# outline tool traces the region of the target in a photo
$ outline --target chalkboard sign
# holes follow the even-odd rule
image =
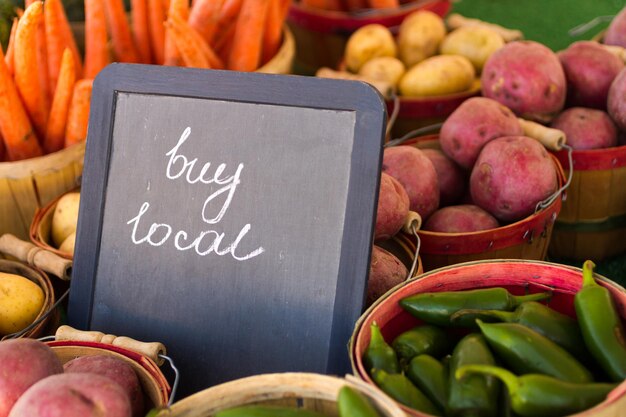
[[[380,170],[385,113],[381,97],[367,84],[315,78],[116,64],[108,67],[95,79],[85,160],[77,240],[68,316],[70,325],[164,343],[181,371],[180,395],[187,395],[218,383],[253,374],[288,371],[305,371],[340,374],[348,370],[347,341],[362,310],[368,272]]]

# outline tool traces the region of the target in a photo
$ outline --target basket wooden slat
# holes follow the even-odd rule
[[[211,417],[221,410],[246,405],[278,405],[294,407],[317,411],[325,414],[330,417],[338,417],[336,401],[339,390],[347,383],[367,396],[383,417],[406,417],[401,409],[391,400],[377,389],[359,381],[342,379],[337,377],[310,373],[278,373],[258,375],[227,382],[199,392],[174,404],[169,408],[159,413],[157,417]]]
[[[80,143],[57,152],[40,157],[21,161],[0,163],[0,234],[10,233],[22,239],[28,239],[28,232],[36,209],[44,205],[61,194],[75,187],[82,171],[85,143]]]
[[[600,260],[626,252],[626,239],[621,238],[626,232],[626,162],[626,145],[612,148],[573,152],[574,168],[571,184],[567,192],[567,196],[556,222],[552,241],[548,253],[553,257],[583,260],[589,258]],[[560,151],[556,156],[562,161],[566,160],[566,155]]]

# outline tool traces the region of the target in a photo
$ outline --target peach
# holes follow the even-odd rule
[[[557,173],[553,162],[545,148],[536,140],[523,136],[509,136],[496,139],[488,143],[481,152],[470,176],[470,189],[473,201],[502,222],[513,222],[528,216],[534,212],[538,203],[551,195],[557,188]]]
[[[131,406],[128,396],[118,384],[109,378],[98,375],[86,373],[68,373],[50,376],[41,380],[27,390],[18,400],[8,417],[131,417]]]
[[[0,393],[0,417],[7,417],[12,408],[20,396],[31,386],[46,377],[64,372],[61,363],[50,347],[39,341],[32,339],[14,339],[0,342]]]
[[[467,204],[466,205],[448,206],[435,211],[424,225],[422,229],[428,231],[447,233],[459,233],[472,232],[491,229],[499,227],[499,224],[496,218],[478,206]]]
[[[375,240],[382,240],[390,238],[398,232],[403,225],[409,210],[409,197],[403,186],[394,178],[382,172],[381,177],[379,194],[375,227]]]
[[[465,101],[444,121],[440,134],[440,141],[443,152],[462,167],[466,169],[472,168],[483,146],[488,142],[498,137],[522,135],[523,131],[514,113],[509,109],[495,100],[483,97],[474,97]]]
[[[482,92],[483,96],[495,99],[509,108],[519,116],[527,119],[539,121],[548,121],[563,108],[566,96],[566,81],[564,72],[559,60],[554,52],[542,44],[532,41],[515,41],[507,44],[493,53],[486,63],[481,76]]]
[[[565,50],[557,54],[564,70],[567,82],[567,102],[569,106],[580,106],[606,110],[607,97],[610,85],[615,78],[624,67],[624,63],[615,55],[608,51],[597,42],[589,41],[580,41],[572,44]]]
[[[91,356],[84,356],[76,358],[68,362],[64,366],[65,373],[92,373],[107,377],[118,383],[122,387],[129,397],[131,404],[133,416],[138,417],[144,415],[144,401],[142,389],[137,375],[131,366],[122,360],[112,356],[104,355],[95,355]]]
[[[612,147],[617,145],[617,127],[606,112],[599,110],[580,107],[574,107],[564,111],[555,118],[551,123],[551,127],[562,130],[566,135],[567,144],[576,150],[595,149]]]
[[[424,219],[434,212],[439,204],[439,185],[436,171],[432,163],[428,158],[421,150],[411,146],[395,146],[386,148],[384,152],[382,169],[384,173],[389,174],[400,182],[406,191],[409,197],[409,209],[418,213]]]

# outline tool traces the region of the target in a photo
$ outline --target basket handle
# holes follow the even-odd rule
[[[24,241],[11,234],[5,234],[0,237],[0,252],[12,256],[25,263],[57,276],[63,280],[70,280],[72,265],[72,261],[61,257],[51,252],[36,246],[29,242]]]
[[[519,30],[510,29],[499,25],[472,18],[468,18],[456,13],[454,13],[449,15],[446,21],[447,25],[451,31],[464,26],[481,26],[496,32],[501,35],[505,42],[509,42],[523,39],[523,33]]]
[[[384,405],[386,410],[389,412],[388,417],[404,417],[405,413],[400,408],[390,397],[385,394],[377,387],[364,381],[356,376],[351,374],[346,374],[345,377],[347,384],[366,394],[380,404]]]
[[[564,132],[558,129],[550,128],[542,125],[538,123],[520,118],[517,118],[523,130],[525,136],[527,136],[537,140],[546,148],[553,151],[561,151],[566,142],[566,136]]]
[[[67,325],[62,325],[56,330],[55,339],[58,341],[72,341],[95,342],[108,344],[130,350],[145,356],[151,359],[160,366],[163,364],[164,360],[161,356],[166,355],[166,348],[161,342],[141,342],[128,337],[121,337],[96,331],[84,331],[75,329]]]

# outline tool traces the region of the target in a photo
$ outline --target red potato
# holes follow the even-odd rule
[[[382,171],[396,179],[400,182],[406,191],[409,197],[409,209],[418,213],[424,219],[428,218],[439,206],[439,185],[436,172],[432,163],[428,158],[421,150],[411,146],[396,146],[386,148],[384,151]]]
[[[555,118],[550,127],[562,130],[566,135],[567,144],[576,150],[580,150],[606,148],[616,146],[618,141],[617,136],[617,127],[606,112],[599,110],[580,107],[573,107],[564,111]]]
[[[620,130],[626,130],[626,68],[620,72],[611,85],[608,96],[607,103],[607,109],[609,114]]]
[[[557,54],[564,70],[567,82],[567,102],[569,106],[579,106],[600,109],[606,109],[606,105],[609,88],[614,79],[624,67],[624,63],[615,55],[608,51],[597,42],[587,41],[580,41],[572,44],[565,50]]]
[[[386,250],[375,245],[374,244],[371,259],[368,285],[367,289],[366,306],[370,305],[384,294],[391,288],[407,279],[408,271],[405,265],[395,256]]]
[[[470,176],[470,191],[475,204],[486,210],[499,220],[503,222],[513,222],[526,217],[534,212],[537,204],[555,192],[558,184],[556,170],[553,162],[545,148],[536,140],[523,136],[509,136],[496,139],[488,143],[481,152]]]
[[[482,95],[494,99],[508,107],[519,116],[524,118],[543,122],[548,121],[563,108],[566,96],[566,83],[564,71],[555,53],[545,46],[533,41],[515,41],[507,44],[492,54],[486,63],[481,76]]]
[[[508,108],[493,99],[482,97],[474,97],[465,101],[444,121],[439,138],[443,152],[462,167],[466,169],[472,168],[481,150],[486,143],[498,137],[523,135],[523,131],[514,113]]]
[[[478,206],[467,204],[466,205],[448,206],[435,211],[424,225],[422,229],[428,231],[447,233],[459,233],[472,232],[491,229],[499,227],[499,224],[496,218]]]
[[[70,374],[66,373],[51,376],[41,380],[26,391],[18,400],[8,417],[131,417],[131,406],[127,395],[117,383],[106,377],[94,374],[82,373]]]
[[[131,366],[122,360],[109,355],[96,355],[92,356],[85,356],[76,358],[68,362],[64,366],[65,373],[91,373],[107,377],[119,384],[127,394],[130,400],[133,416],[139,417],[144,415],[144,402],[142,389],[137,375]]]
[[[0,417],[7,417],[16,402],[25,391],[39,381],[51,375],[63,373],[63,366],[50,347],[39,341],[32,339],[13,339],[15,340],[0,341]]]
[[[402,227],[409,210],[409,198],[406,191],[399,181],[383,172],[381,178],[376,220],[375,227],[375,241],[384,240],[390,238],[396,234]]]
[[[604,35],[603,39],[603,43],[610,45],[616,45],[626,47],[626,6],[614,17],[607,29]]]
[[[439,149],[422,149],[423,153],[429,158],[433,165],[437,174],[440,192],[440,205],[445,206],[453,204],[459,201],[465,193],[467,180],[465,172],[452,159],[447,156]]]

